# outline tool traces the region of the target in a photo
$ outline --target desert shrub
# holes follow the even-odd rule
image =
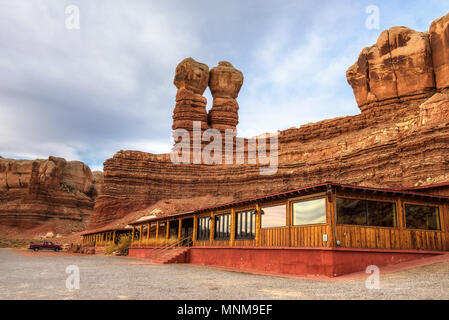
[[[105,250],[105,254],[108,255],[114,254],[112,253],[116,251],[117,251],[117,245],[115,245],[115,244],[111,242],[108,246],[106,246]]]
[[[123,256],[128,255],[129,248],[131,245],[131,236],[129,235],[121,235],[119,238],[118,245],[117,243],[116,250],[117,254]]]

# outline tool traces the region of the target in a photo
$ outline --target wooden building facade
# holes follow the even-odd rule
[[[172,215],[148,218],[132,222],[130,257],[151,258],[157,253],[180,247],[187,248],[188,252],[182,250],[183,258],[172,261],[214,266],[272,274],[323,275],[331,277],[363,270],[370,265],[382,266],[445,253],[449,250],[449,197],[404,190],[371,188],[331,183],[322,184],[286,192]]]
[[[260,198],[247,200],[170,216],[149,219],[131,223],[134,235],[133,246],[141,246],[146,244],[146,240],[157,239],[185,239],[185,243],[197,247],[288,247],[381,249],[449,251],[449,220],[448,211],[449,197],[389,189],[367,188],[337,184],[327,183],[319,185]]]

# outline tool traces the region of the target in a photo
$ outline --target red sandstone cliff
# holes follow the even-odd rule
[[[137,210],[143,209],[163,199],[185,199],[208,195],[238,199],[254,197],[320,183],[326,181],[383,187],[404,187],[449,181],[449,92],[449,14],[433,23],[429,32],[417,32],[404,27],[395,27],[381,34],[376,44],[363,50],[356,64],[348,70],[347,77],[362,113],[358,115],[327,120],[279,132],[279,167],[276,175],[262,176],[256,165],[178,165],[171,163],[169,155],[156,155],[135,151],[120,151],[104,163],[104,180],[103,193],[98,197],[89,228],[98,228]],[[179,120],[190,122],[196,119],[196,112],[188,114],[193,102],[202,100],[207,76],[207,67],[196,67],[191,70],[184,70],[183,74],[192,75],[197,74],[202,86],[198,92],[189,93],[193,98],[180,99],[178,90],[173,129],[185,127]],[[205,121],[205,113],[201,105],[201,121]],[[223,124],[234,126],[237,122],[223,121]],[[180,105],[185,112],[181,118]]]
[[[26,232],[34,230],[42,232],[51,231],[55,233],[67,233],[84,230],[86,227],[94,206],[94,199],[101,189],[102,177],[101,172],[95,172],[95,178],[88,166],[78,161],[72,161],[68,162],[64,159],[50,156],[47,160],[26,160],[0,159],[0,225],[4,231],[13,230],[21,232]]]

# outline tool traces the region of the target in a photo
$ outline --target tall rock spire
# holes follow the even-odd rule
[[[213,98],[213,105],[209,113],[209,123],[212,128],[222,131],[226,129],[231,129],[235,130],[238,123],[238,112],[239,106],[236,100],[243,82],[243,74],[239,70],[235,69],[231,63],[222,61],[210,71],[209,85]]]
[[[193,121],[200,121],[203,130],[208,129],[206,107],[207,101],[203,94],[208,85],[209,79],[209,69],[206,64],[200,63],[191,58],[186,58],[178,64],[175,75],[174,84],[178,89],[176,97],[176,104],[173,116],[173,124],[172,129],[175,130],[180,128],[185,129],[191,133],[193,129]]]

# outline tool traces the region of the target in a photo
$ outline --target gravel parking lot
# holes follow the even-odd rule
[[[449,299],[449,261],[441,262],[430,265],[384,275],[380,276],[380,290],[368,290],[365,285],[365,278],[333,281],[322,281],[294,278],[263,276],[227,271],[189,265],[138,265],[139,260],[121,257],[69,255],[64,253],[40,252],[36,253],[9,249],[0,249],[0,299],[156,299],[341,299]],[[66,288],[66,279],[71,275],[66,273],[66,268],[72,265],[78,266],[80,274],[80,289],[70,290]]]

